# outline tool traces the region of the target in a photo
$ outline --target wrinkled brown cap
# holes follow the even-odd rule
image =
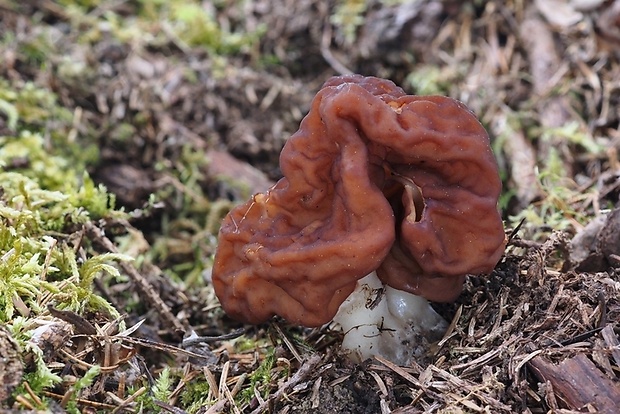
[[[311,109],[298,130],[286,143],[280,155],[280,165],[284,177],[274,187],[232,210],[222,223],[213,271],[213,282],[217,295],[229,316],[250,323],[260,323],[275,315],[305,326],[318,326],[331,320],[342,302],[353,290],[358,279],[375,270],[383,281],[391,286],[437,301],[451,301],[460,293],[465,274],[490,272],[502,255],[504,244],[504,231],[496,205],[501,189],[497,166],[484,128],[464,105],[450,98],[435,96],[409,96],[388,80],[352,75],[333,78],[326,82],[313,101]]]

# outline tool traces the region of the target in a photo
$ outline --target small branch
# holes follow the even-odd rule
[[[121,268],[131,279],[135,284],[141,296],[153,307],[157,310],[160,315],[162,320],[166,326],[172,327],[176,335],[181,337],[186,330],[186,328],[174,315],[171,310],[149,283],[137,270],[131,263],[120,261],[118,264]],[[114,253],[119,253],[115,245],[104,235],[102,230],[94,225],[91,221],[84,226],[90,237],[98,243],[109,252]]]
[[[541,382],[550,382],[553,387],[554,393],[567,408],[573,410],[581,410],[586,406],[590,406],[600,413],[611,414],[616,413],[620,404],[620,389],[615,382],[606,377],[593,362],[583,354],[579,354],[567,359],[558,364],[553,364],[541,356],[534,357],[527,365]]]
[[[355,73],[348,68],[335,57],[331,51],[330,46],[332,32],[330,24],[326,23],[323,33],[321,41],[320,49],[322,56],[329,65],[337,72],[341,75],[349,75]]]

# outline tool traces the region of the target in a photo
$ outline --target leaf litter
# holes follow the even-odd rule
[[[157,411],[164,412],[312,413],[612,412],[620,402],[620,275],[617,221],[620,191],[619,66],[618,2],[468,1],[308,1],[204,2],[203,23],[216,22],[209,39],[199,42],[204,33],[188,30],[183,0],[168,8],[152,9],[143,2],[0,2],[1,50],[0,135],[12,136],[20,129],[43,127],[47,148],[56,152],[61,145],[52,131],[62,130],[67,141],[98,152],[80,161],[96,181],[109,187],[128,216],[89,221],[63,235],[80,255],[131,253],[137,260],[117,262],[122,278],[98,277],[93,281],[96,291],[123,317],[101,310],[58,310],[52,291],[36,298],[40,308],[25,322],[42,352],[39,359],[23,348],[24,366],[15,362],[16,342],[3,330],[0,353],[8,362],[1,366],[23,380],[4,384],[0,395],[7,408],[120,412]],[[234,204],[278,178],[277,154],[288,136],[295,131],[315,92],[328,76],[350,71],[390,78],[411,93],[445,93],[471,106],[489,130],[506,187],[502,203],[510,245],[492,275],[469,278],[457,303],[436,306],[452,325],[426,359],[402,368],[379,357],[354,366],[338,352],[339,335],[327,327],[311,330],[288,326],[281,320],[259,327],[242,327],[224,316],[207,281],[219,218]],[[71,115],[69,120],[32,111],[12,92],[30,83],[53,92]],[[32,380],[37,360],[63,379],[38,395]],[[19,171],[34,161],[26,154],[1,168]],[[584,382],[583,393],[566,385],[566,378]],[[26,314],[33,305],[16,298],[15,308]],[[18,338],[22,348],[30,343]]]

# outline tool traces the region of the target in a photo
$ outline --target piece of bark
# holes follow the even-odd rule
[[[576,235],[571,242],[570,246],[571,250],[571,261],[577,271],[586,272],[598,272],[605,271],[611,268],[616,268],[620,267],[618,256],[620,249],[620,208],[616,208],[606,215],[594,220],[584,228],[584,230]]]
[[[21,382],[23,374],[23,365],[19,353],[19,346],[12,336],[9,330],[4,326],[0,324],[0,407],[2,407],[13,391]]]
[[[540,123],[544,130],[559,128],[571,121],[568,101],[566,97],[561,95],[552,95],[551,90],[556,87],[559,79],[558,72],[562,69],[563,61],[559,53],[552,33],[549,26],[540,16],[535,5],[528,7],[525,19],[522,24],[520,33],[524,46],[527,51],[530,64],[530,72],[534,98],[538,99],[537,106]],[[548,161],[551,153],[554,148],[561,151],[563,138],[554,136],[549,139],[542,139],[538,141],[539,158],[544,162]],[[572,166],[569,154],[563,151],[563,166],[567,176],[572,176]]]
[[[210,149],[206,154],[209,160],[208,170],[209,174],[217,178],[221,178],[235,181],[240,184],[249,186],[250,195],[257,192],[264,192],[275,184],[261,171],[249,164],[232,156],[227,152]]]
[[[606,343],[611,349],[611,354],[617,366],[620,367],[620,342],[613,329],[612,325],[608,325],[602,329],[601,334]]]
[[[580,410],[586,406],[592,407],[600,414],[617,414],[620,406],[620,382],[611,380],[602,373],[591,360],[581,353],[558,364],[551,363],[542,356],[534,357],[527,365],[541,382],[551,382],[555,395],[569,410]]]
[[[119,204],[129,209],[134,209],[143,207],[148,200],[149,196],[155,189],[155,179],[153,174],[144,169],[140,169],[128,164],[110,164],[102,166],[95,171],[94,176],[96,181],[104,184],[108,190],[116,195],[116,199]]]
[[[508,115],[503,112],[498,112],[490,127],[493,134],[497,136],[507,133],[510,135],[505,139],[503,148],[510,165],[510,169],[511,187],[515,189],[519,209],[525,208],[541,196],[540,187],[538,184],[536,173],[536,152],[531,143],[524,134],[522,130],[513,129],[509,124]]]

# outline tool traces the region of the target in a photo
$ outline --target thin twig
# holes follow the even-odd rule
[[[118,264],[127,275],[132,279],[141,295],[158,311],[165,324],[173,327],[174,332],[178,335],[182,335],[186,330],[186,327],[176,318],[168,306],[155,291],[149,283],[137,270],[131,263],[120,261]],[[112,253],[118,253],[116,246],[104,235],[102,230],[94,225],[91,221],[85,224],[86,231],[93,239],[108,251]]]
[[[299,383],[305,380],[313,374],[316,368],[322,359],[320,354],[313,354],[306,362],[302,364],[299,370],[285,383],[273,394],[266,400],[261,403],[251,414],[260,414],[272,403],[279,399]]]
[[[330,24],[326,23],[323,33],[320,47],[321,53],[326,62],[337,72],[341,75],[349,75],[355,73],[348,68],[335,57],[331,51],[330,46],[332,36],[332,32]]]

